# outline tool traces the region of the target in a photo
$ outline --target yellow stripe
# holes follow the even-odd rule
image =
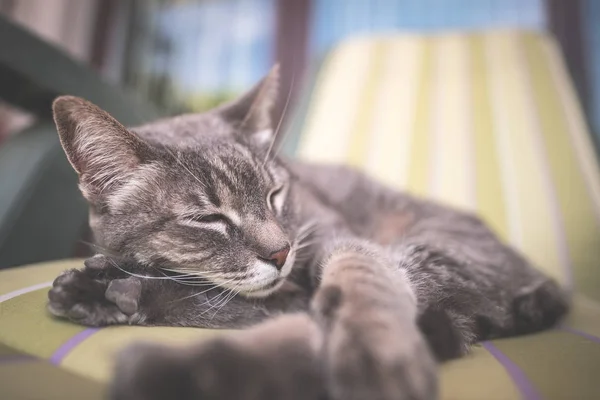
[[[597,399],[600,392],[597,373],[600,369],[600,345],[576,335],[559,331],[550,331],[537,334],[502,340],[494,341],[494,345],[513,361],[523,372],[544,399]]]
[[[600,304],[581,295],[575,295],[573,299],[573,305],[570,313],[564,323],[565,326],[570,327],[595,336],[600,338]]]
[[[549,202],[547,189],[544,185],[544,160],[540,158],[533,134],[539,129],[532,104],[531,93],[527,89],[528,82],[518,49],[518,35],[502,33],[489,35],[486,39],[490,70],[492,78],[495,101],[494,107],[498,113],[494,119],[498,133],[502,141],[500,162],[510,164],[510,181],[505,188],[507,195],[513,197],[506,202],[509,206],[509,220],[511,224],[511,241],[523,251],[536,264],[557,279],[564,278],[557,250],[558,241],[552,221],[553,215]]]
[[[362,106],[361,95],[371,64],[371,42],[364,39],[356,39],[345,43],[333,52],[330,59],[325,65],[315,88],[315,94],[311,100],[312,104],[307,114],[306,128],[301,137],[299,147],[299,156],[307,160],[334,163],[343,163],[346,157],[353,120],[351,116],[355,116]]]
[[[60,368],[40,360],[34,361],[0,364],[0,399],[7,400],[30,400],[34,399],[55,400],[75,399],[80,400],[104,400],[108,398],[108,391],[105,385],[85,379],[77,374],[72,374]]]
[[[120,326],[104,328],[77,346],[63,360],[60,366],[98,381],[108,382],[112,375],[116,355],[128,345],[135,343],[155,342],[174,345],[192,345],[198,341],[218,334],[222,334],[226,331],[220,330],[201,329],[193,328],[163,327]]]
[[[484,41],[481,35],[470,35],[472,81],[471,90],[472,103],[473,131],[475,149],[474,153],[475,161],[476,185],[475,192],[478,212],[498,235],[504,240],[508,240],[509,235],[506,211],[504,203],[504,194],[502,188],[501,173],[497,151],[494,139],[496,134],[493,123],[493,116],[490,96],[489,79],[484,50]]]
[[[75,259],[77,260],[64,260],[46,263],[43,263],[0,271],[0,295],[6,294],[23,288],[44,282],[52,281],[64,270],[72,268],[79,268],[83,266],[83,260]]]
[[[374,115],[369,129],[370,143],[367,160],[365,167],[367,172],[378,180],[400,189],[406,186],[410,153],[411,153],[412,127],[415,114],[415,98],[419,75],[421,69],[422,39],[408,36],[388,39],[389,45],[383,68],[381,81],[378,92],[375,97]]]
[[[527,35],[524,39],[527,63],[539,112],[544,142],[562,214],[568,248],[572,262],[577,289],[596,300],[600,299],[600,228],[595,217],[594,208],[578,165],[577,158],[566,132],[569,128],[555,87],[551,84],[552,76],[545,53],[537,36]]]
[[[433,139],[431,147],[433,154],[431,160],[432,166],[429,185],[429,193],[431,198],[450,205],[466,209],[474,209],[475,203],[473,188],[474,181],[473,174],[471,127],[469,123],[470,113],[468,57],[468,47],[464,35],[446,35],[436,38],[436,48],[434,54],[434,81],[435,88],[431,104],[432,109],[431,126]]]
[[[48,358],[69,339],[86,328],[85,327],[52,318],[45,308],[47,300],[47,290],[37,290],[0,303],[0,342],[23,352],[44,358]]]
[[[440,380],[440,399],[455,400],[519,400],[520,396],[510,378],[503,367],[490,353],[480,346],[475,346],[470,354],[459,360],[453,361],[442,365]]]
[[[374,111],[376,92],[380,89],[379,85],[388,83],[382,80],[382,74],[386,53],[390,45],[382,40],[373,41],[370,57],[371,59],[368,76],[364,82],[363,92],[358,95],[361,100],[361,105],[355,114],[351,114],[347,115],[348,119],[353,121],[353,128],[350,137],[350,142],[346,159],[346,163],[353,166],[360,167],[364,164],[370,144],[371,133],[369,129],[372,123]]]
[[[422,68],[422,73],[419,80],[416,102],[416,107],[413,131],[413,141],[411,151],[411,156],[409,165],[407,190],[415,194],[423,196],[427,194],[428,187],[430,151],[429,147],[430,137],[430,128],[431,124],[430,117],[433,68],[433,38],[426,38],[424,41]]]

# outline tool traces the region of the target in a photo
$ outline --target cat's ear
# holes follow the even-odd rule
[[[277,63],[263,79],[250,90],[239,98],[230,103],[221,106],[217,110],[225,120],[231,124],[238,130],[240,134],[244,135],[258,145],[267,145],[271,142],[274,130],[272,118],[272,111],[277,99],[280,81],[279,65]]]
[[[53,113],[61,143],[69,161],[79,176],[81,190],[86,198],[91,201],[97,200],[96,196],[123,181],[141,161],[143,155],[148,153],[148,146],[138,137],[127,129],[106,112],[88,101],[74,96],[60,96],[53,102]]]

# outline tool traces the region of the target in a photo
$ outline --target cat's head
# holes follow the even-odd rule
[[[149,266],[156,266],[201,276],[217,284],[249,296],[264,296],[275,290],[290,272],[296,255],[298,234],[295,218],[294,195],[288,171],[274,155],[271,148],[274,131],[270,117],[278,86],[277,68],[240,99],[203,114],[191,114],[162,120],[136,128],[127,129],[104,111],[83,99],[67,96],[58,98],[53,104],[54,116],[61,142],[69,160],[79,176],[80,189],[90,205],[90,223],[98,244],[107,250]]]

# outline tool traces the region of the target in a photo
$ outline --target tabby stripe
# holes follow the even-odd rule
[[[370,135],[368,151],[364,167],[369,174],[383,182],[400,189],[406,187],[411,149],[412,131],[411,127],[414,123],[416,90],[420,73],[423,47],[421,39],[409,37],[394,37],[387,39],[386,56],[382,67],[380,83],[374,100],[373,117],[367,131]]]
[[[562,106],[558,100],[560,94],[554,86],[547,83],[553,81],[549,65],[544,59],[544,51],[537,37],[530,33],[524,37],[523,42],[527,57],[527,67],[529,68],[533,91],[538,109],[549,164],[556,188],[560,208],[564,221],[568,250],[571,256],[571,262],[574,267],[575,284],[580,292],[600,301],[600,275],[597,262],[600,258],[600,227],[598,221],[590,217],[596,214],[584,180],[580,173],[576,155],[568,137],[565,133],[569,128]]]
[[[493,121],[493,114],[491,100],[490,76],[485,55],[485,42],[481,35],[469,36],[470,56],[472,82],[470,86],[472,109],[472,125],[474,145],[475,172],[476,176],[475,191],[477,210],[485,219],[490,226],[503,240],[508,240],[509,232],[505,202],[505,195],[502,185],[502,171],[500,165],[498,147],[495,142],[497,133]]]
[[[430,175],[430,161],[431,157],[429,148],[431,124],[430,118],[431,110],[432,93],[435,87],[432,81],[434,76],[433,54],[435,49],[435,43],[431,37],[423,38],[422,70],[418,85],[417,96],[415,100],[416,107],[412,137],[414,138],[412,143],[407,190],[418,195],[426,195],[428,178]]]
[[[491,354],[495,357],[498,362],[504,367],[506,371],[511,377],[515,385],[521,394],[523,399],[530,400],[541,400],[542,398],[523,372],[518,366],[514,363],[499,349],[495,345],[488,341],[482,342],[482,346]]]

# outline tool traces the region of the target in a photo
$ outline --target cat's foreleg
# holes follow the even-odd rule
[[[83,325],[96,326],[123,324],[127,324],[133,314],[137,311],[138,303],[141,293],[141,281],[130,276],[123,270],[114,267],[107,257],[100,255],[84,260],[84,267],[80,269],[72,269],[65,271],[55,279],[52,287],[48,293],[48,303],[47,307],[50,313],[61,318],[65,318]]]
[[[381,249],[365,242],[354,240],[343,240],[335,243],[329,256],[323,264],[320,284],[313,300],[313,311],[315,319],[323,326],[326,333],[323,357],[327,375],[329,392],[332,398],[341,400],[378,399],[382,400],[409,399],[432,399],[437,397],[437,384],[436,365],[427,345],[417,326],[417,308],[416,299],[405,275]]]
[[[283,315],[246,330],[221,335],[192,346],[176,348],[159,345],[136,345],[120,353],[112,387],[112,398],[117,400],[190,399],[256,400],[273,399],[298,400],[328,400],[320,356],[323,339],[321,328],[307,315],[302,313]]]
[[[98,326],[121,324],[142,325],[187,326],[211,328],[239,328],[253,325],[269,317],[285,312],[308,309],[308,293],[300,287],[288,282],[274,295],[265,300],[248,299],[204,281],[198,280],[193,277],[179,277],[169,276],[156,269],[140,266],[134,262],[115,259],[102,255],[97,255],[85,261],[85,268],[65,271],[57,278],[49,292],[48,310],[54,315],[83,325]]]

